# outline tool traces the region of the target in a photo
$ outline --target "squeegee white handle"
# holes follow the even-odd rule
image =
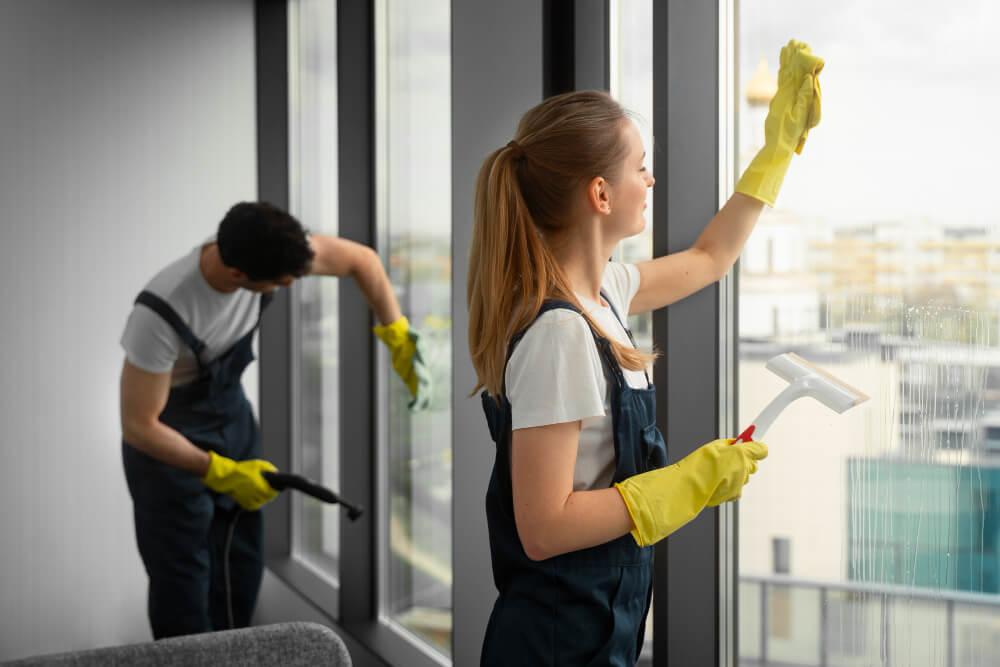
[[[808,390],[804,382],[793,382],[774,398],[761,412],[748,428],[744,430],[736,440],[736,442],[745,442],[755,438],[762,438],[779,414],[792,402],[806,395]]]

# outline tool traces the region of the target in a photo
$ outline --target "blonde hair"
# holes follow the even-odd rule
[[[512,336],[532,324],[545,299],[560,299],[574,304],[593,329],[601,330],[578,301],[547,240],[571,229],[568,212],[579,187],[599,175],[611,180],[617,176],[628,149],[623,129],[629,115],[610,95],[599,91],[578,91],[551,97],[523,114],[513,141],[493,152],[484,160],[476,184],[473,236],[471,246],[467,288],[469,316],[468,343],[479,381],[474,391],[484,387],[493,397],[501,394],[507,349]],[[617,362],[626,369],[641,370],[656,357],[608,338]]]

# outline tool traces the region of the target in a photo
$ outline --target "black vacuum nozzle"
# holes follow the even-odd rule
[[[289,489],[294,489],[328,504],[339,504],[346,510],[348,518],[353,521],[360,517],[364,511],[361,507],[346,501],[329,489],[318,484],[300,475],[290,473],[272,472],[263,472],[262,475],[275,490],[282,491]]]

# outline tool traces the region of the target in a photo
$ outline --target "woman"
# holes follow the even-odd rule
[[[645,154],[639,133],[622,108],[605,92],[574,92],[551,98],[524,114],[513,140],[487,157],[478,177],[468,286],[470,347],[497,456],[486,499],[493,570],[499,594],[487,628],[482,657],[483,665],[633,665],[640,653],[651,593],[652,545],[694,518],[703,508],[736,499],[767,450],[763,443],[714,440],[668,468],[664,441],[655,424],[655,395],[646,370],[654,355],[636,350],[624,317],[667,306],[720,279],[733,266],[765,203],[773,204],[789,162],[819,118],[818,74],[823,64],[803,43],[793,41],[782,49],[779,85],[766,122],[766,144],[738,182],[736,191],[689,250],[634,265],[607,261],[620,240],[643,231],[646,192],[656,181],[644,166]]]

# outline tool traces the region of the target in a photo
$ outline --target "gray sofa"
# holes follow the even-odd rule
[[[224,667],[232,665],[249,666],[320,666],[351,667],[351,659],[344,642],[329,628],[315,623],[293,622],[179,637],[144,643],[35,657],[6,663],[10,667],[34,667],[38,666],[75,667],[140,665],[154,667]]]

